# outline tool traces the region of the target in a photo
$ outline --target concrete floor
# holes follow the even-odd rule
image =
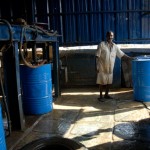
[[[53,111],[46,114],[39,116],[26,116],[26,121],[27,127],[26,131],[17,132],[13,132],[11,136],[7,138],[7,146],[9,150],[18,150],[28,143],[37,139],[45,137],[50,137],[54,135],[59,135],[66,138],[72,139],[86,146],[90,150],[127,150],[145,150],[150,149],[150,132],[149,103],[138,102],[133,100],[133,90],[129,88],[121,89],[115,89],[111,90],[111,95],[114,99],[111,100],[105,99],[104,103],[97,100],[99,93],[98,88],[94,87],[93,88],[79,88],[63,89],[61,97],[53,103]]]

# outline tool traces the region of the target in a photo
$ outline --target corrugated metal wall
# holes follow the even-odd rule
[[[40,5],[41,1],[39,0],[35,0],[35,4],[36,11],[35,15],[37,19],[36,22],[47,22],[49,25],[49,29],[57,30],[62,36],[61,43],[59,44],[68,45],[80,45],[97,44],[99,41],[104,40],[105,36],[107,30],[113,30],[115,33],[115,41],[118,43],[146,43],[150,42],[150,12],[150,0],[67,0],[43,0],[41,5],[45,5],[45,9],[44,13]],[[47,19],[45,19],[46,15],[46,8],[47,10]],[[49,7],[46,6],[47,2]],[[43,14],[43,17],[40,15]]]
[[[64,45],[68,46],[73,45],[83,45],[96,44],[100,41],[105,39],[105,34],[107,30],[113,30],[115,33],[115,41],[118,43],[150,43],[150,0],[25,0],[21,1],[17,0],[7,0],[3,1],[0,1],[0,18],[6,19],[12,22],[17,18],[24,18],[30,25],[36,22],[45,23],[48,30],[57,30],[60,35],[62,35],[60,39],[60,45]]]

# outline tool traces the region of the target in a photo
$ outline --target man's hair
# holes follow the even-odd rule
[[[109,36],[111,32],[112,33],[114,34],[114,32],[110,30],[111,31],[107,31],[106,36]]]

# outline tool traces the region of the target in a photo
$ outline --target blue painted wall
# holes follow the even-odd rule
[[[14,22],[16,18],[22,18],[26,20],[28,24],[41,23],[45,23],[44,28],[48,30],[57,30],[61,36],[60,41],[60,45],[64,46],[81,45],[89,45],[98,44],[98,42],[105,39],[105,35],[107,30],[113,30],[115,33],[115,39],[116,43],[150,43],[150,1],[148,0],[26,0],[22,1],[18,0],[6,0],[4,1],[0,1],[0,18],[5,19],[11,22]]]
[[[105,39],[106,31],[111,30],[115,31],[115,39],[116,43],[150,43],[150,26],[149,22],[150,22],[150,0],[67,0],[69,1],[63,0],[46,0],[42,1],[42,6],[45,2],[45,10],[47,10],[47,15],[46,13],[40,18],[41,13],[40,13],[42,9],[40,5],[41,1],[39,0],[34,0],[35,4],[34,6],[36,11],[34,14],[37,19],[36,22],[46,22],[49,24],[49,28],[56,30],[63,36],[60,40],[60,44],[65,46],[76,45],[87,45],[96,44],[100,41]],[[49,6],[47,9],[47,1]],[[50,19],[50,22],[46,21]],[[47,16],[47,19],[44,18]]]

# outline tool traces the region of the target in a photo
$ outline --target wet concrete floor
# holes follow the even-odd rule
[[[134,100],[133,96],[133,92],[132,88],[113,89],[110,93],[113,99],[104,99],[104,102],[100,102],[97,100],[99,93],[97,87],[88,88],[73,88],[63,89],[62,92],[61,97],[53,103],[53,110],[46,114],[39,116],[27,116],[26,119],[27,124],[27,130],[19,132],[13,132],[11,136],[7,140],[7,145],[9,150],[18,150],[27,144],[37,139],[45,137],[50,137],[54,135],[58,135],[67,138],[72,139],[86,146],[90,150],[145,150],[150,149],[150,115],[149,102],[145,103]]]

